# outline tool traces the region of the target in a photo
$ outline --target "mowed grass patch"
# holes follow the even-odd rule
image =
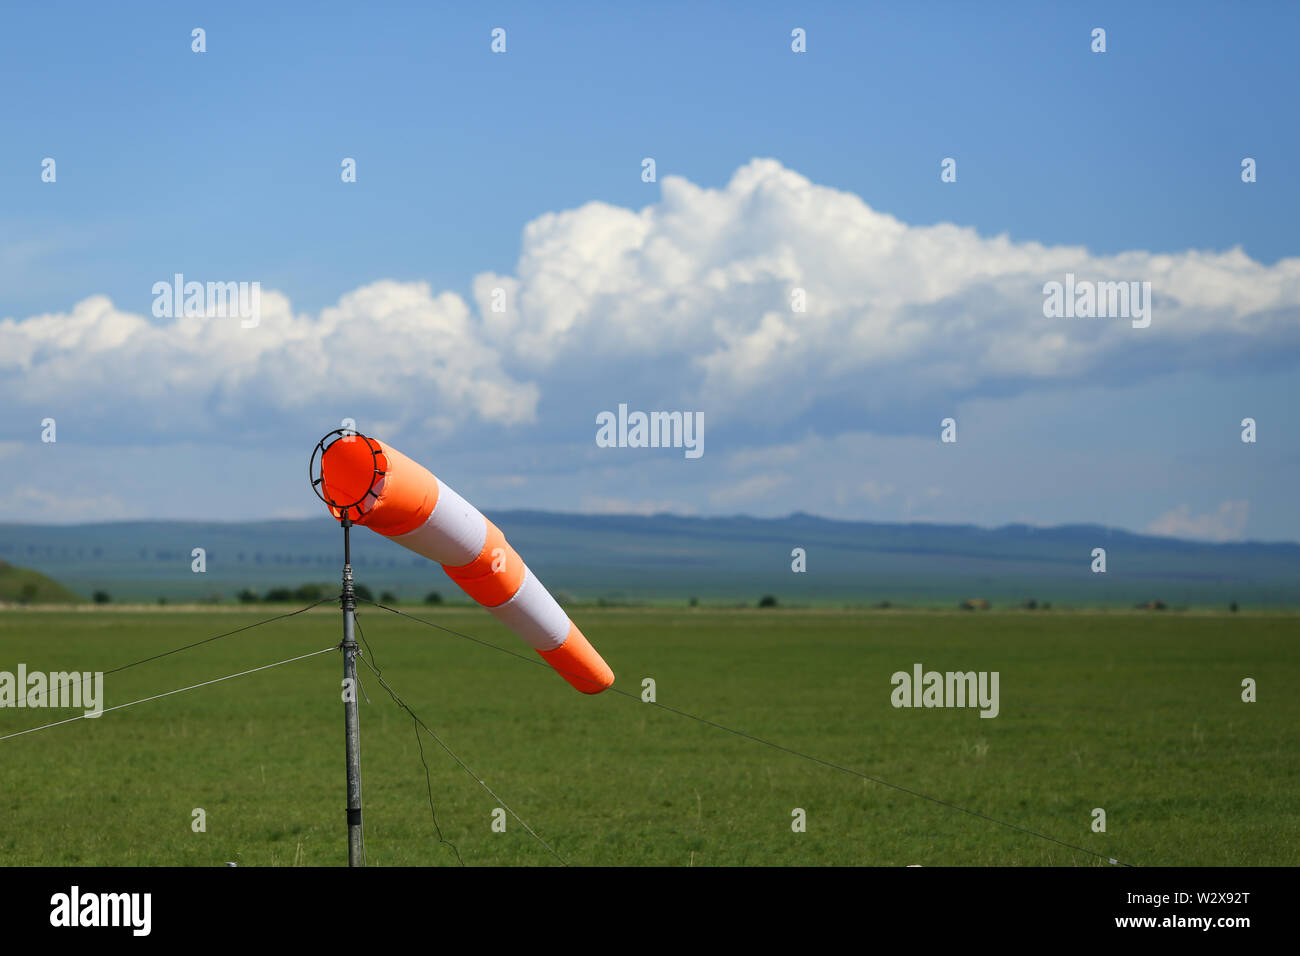
[[[659,703],[1101,854],[1134,864],[1293,865],[1300,861],[1300,757],[1294,741],[1300,718],[1297,615],[617,609],[574,612],[628,694],[579,695],[491,617],[475,608],[411,611],[517,653],[522,660],[371,607],[359,616],[374,662],[405,701],[502,799],[493,799],[427,735],[420,736],[441,832],[469,865],[550,865],[558,862],[509,816],[504,833],[492,831],[493,811],[505,801],[572,865],[1107,865],[1103,860],[838,771],[641,702],[642,679],[653,678]],[[0,742],[0,777],[7,799],[0,858],[4,865],[340,865],[346,862],[341,659],[334,653]],[[0,612],[0,670],[105,670],[255,621],[255,612]],[[367,859],[371,865],[456,865],[456,855],[437,840],[414,725],[363,667],[361,724]],[[339,613],[327,607],[107,676],[105,696],[111,706],[331,646],[340,639]],[[927,670],[999,671],[1000,715],[987,720],[972,709],[895,709],[889,676],[918,662]],[[71,715],[70,711],[0,708],[0,736]],[[1259,703],[1241,702],[1244,677],[1258,681]],[[1094,807],[1107,813],[1107,833],[1091,831]],[[807,833],[790,829],[795,808],[806,811]],[[206,810],[206,833],[191,830],[194,809]]]

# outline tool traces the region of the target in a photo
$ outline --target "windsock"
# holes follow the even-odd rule
[[[344,516],[439,564],[458,586],[533,648],[570,684],[583,693],[596,694],[613,684],[613,672],[544,586],[512,548],[496,525],[430,471],[385,443],[360,434],[349,434],[326,447],[321,457],[321,482],[327,502],[356,502],[346,506],[329,505],[332,515],[341,521]]]

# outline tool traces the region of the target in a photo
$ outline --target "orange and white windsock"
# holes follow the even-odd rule
[[[321,459],[321,480],[327,501],[358,503],[329,511],[340,521],[344,516],[443,566],[447,574],[470,596],[537,651],[570,684],[583,693],[596,694],[613,684],[614,673],[490,520],[428,470],[385,443],[356,433],[335,441],[324,450]]]

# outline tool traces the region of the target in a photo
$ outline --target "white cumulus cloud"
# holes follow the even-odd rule
[[[637,211],[600,203],[540,216],[525,226],[515,275],[480,274],[473,280],[473,304],[424,284],[380,280],[356,289],[316,315],[294,313],[284,292],[264,290],[259,327],[244,330],[238,320],[190,317],[162,320],[124,312],[102,295],[85,299],[66,311],[0,321],[0,401],[38,416],[53,415],[88,433],[120,428],[153,440],[192,439],[214,430],[272,437],[345,415],[421,436],[465,435],[488,444],[502,428],[527,425],[538,440],[589,432],[596,412],[627,400],[634,407],[703,411],[714,434],[740,436],[736,447],[858,429],[918,433],[907,418],[921,414],[928,434],[937,404],[1081,383],[1137,382],[1174,369],[1216,368],[1253,360],[1295,361],[1300,343],[1300,258],[1263,266],[1240,251],[1093,255],[1083,248],[988,237],[958,225],[912,226],[870,207],[861,197],[811,182],[772,159],[755,159],[714,190],[668,175],[658,201]],[[1154,300],[1151,327],[1135,330],[1127,319],[1052,319],[1043,316],[1043,286],[1069,272],[1087,281],[1150,281]],[[791,311],[794,290],[806,293],[807,311]]]
[[[640,369],[666,399],[683,395],[720,418],[770,423],[796,419],[821,407],[889,409],[937,395],[958,397],[1121,376],[1128,382],[1175,368],[1204,367],[1285,350],[1294,355],[1300,340],[1300,258],[1262,266],[1240,251],[1156,254],[1140,251],[1096,257],[1083,248],[1013,241],[949,224],[916,227],[874,210],[857,196],[815,184],[773,160],[755,160],[739,169],[723,189],[704,189],[676,176],[664,178],[661,201],[636,212],[599,203],[538,218],[525,228],[517,276],[479,275],[473,288],[491,340],[514,368],[545,377],[548,370],[588,363],[587,382],[636,382]],[[1150,328],[1134,328],[1128,319],[1051,319],[1043,316],[1043,286],[1069,272],[1082,280],[1151,282],[1154,315]],[[490,297],[496,288],[507,292],[507,312],[490,313]],[[807,312],[791,311],[793,290],[805,290]]]
[[[1188,506],[1184,504],[1159,516],[1146,529],[1148,533],[1165,536],[1216,542],[1241,541],[1248,519],[1250,503],[1246,500],[1229,500],[1222,502],[1217,510],[1199,515],[1192,514]]]
[[[321,409],[442,433],[475,421],[507,426],[535,420],[538,386],[506,375],[464,300],[452,294],[433,295],[427,284],[380,281],[351,292],[318,315],[295,315],[283,293],[263,291],[259,324],[245,329],[238,318],[190,316],[158,320],[118,310],[108,298],[97,295],[77,303],[70,312],[0,320],[0,393],[6,402],[55,417],[66,434],[129,432],[132,437],[187,439],[218,432],[271,430],[284,422],[321,421]]]

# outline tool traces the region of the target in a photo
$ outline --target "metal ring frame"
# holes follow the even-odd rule
[[[356,521],[366,513],[360,506],[368,498],[378,499],[373,488],[386,473],[379,465],[381,452],[378,443],[356,430],[340,428],[328,433],[317,442],[309,462],[309,477],[313,491],[330,509],[338,520]],[[366,492],[356,501],[345,503],[337,502],[325,494],[323,483],[323,455],[337,441],[345,438],[359,439],[365,442],[372,455],[373,463],[373,474]],[[356,511],[355,517],[349,513],[350,509]],[[319,471],[317,464],[318,456],[321,463]]]

